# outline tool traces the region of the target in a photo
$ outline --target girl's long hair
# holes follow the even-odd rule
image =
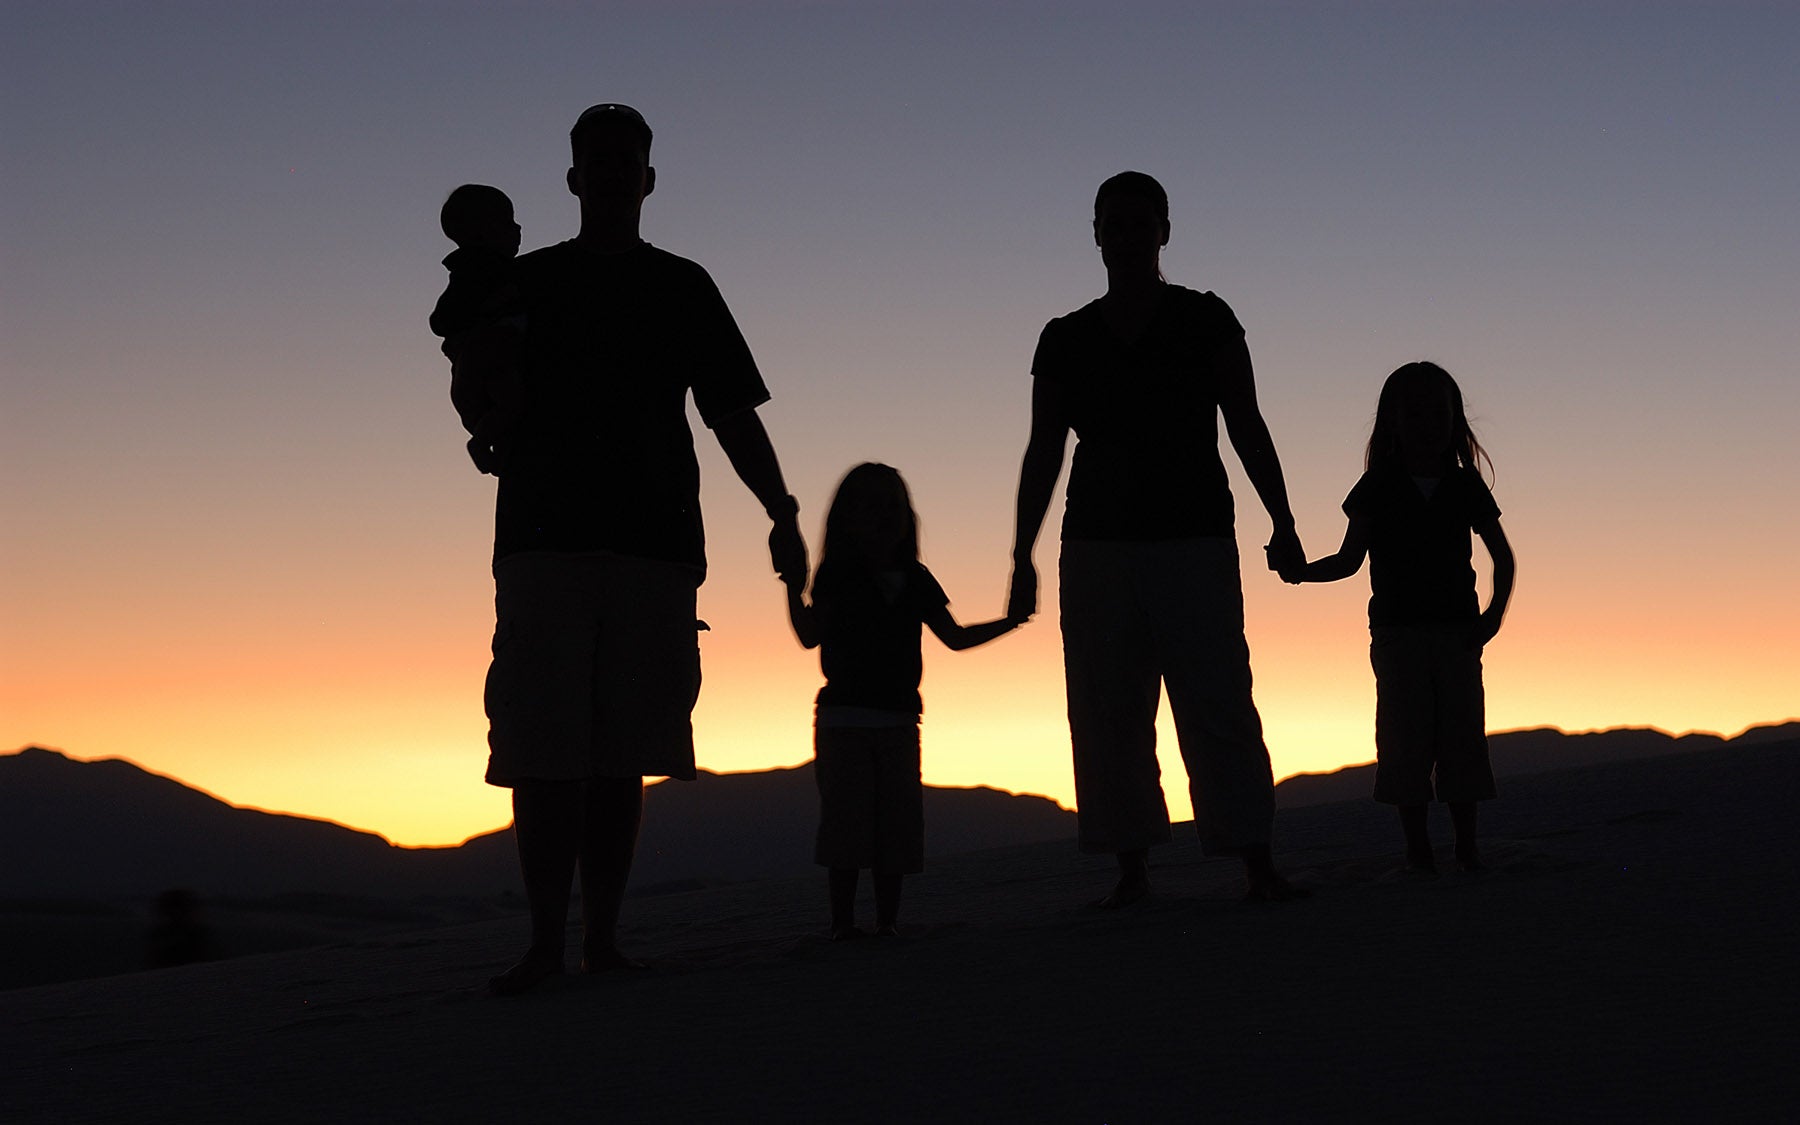
[[[871,504],[887,489],[896,489],[904,504],[905,532],[888,563],[898,568],[916,562],[919,557],[917,517],[905,482],[896,469],[883,463],[865,462],[852,467],[839,483],[828,508],[820,556],[813,587],[815,598],[821,588],[828,588],[845,566],[855,565],[858,555],[850,543],[853,533],[848,526],[856,509]]]
[[[1482,466],[1487,466],[1485,476],[1491,485],[1493,478],[1493,463],[1469,425],[1460,388],[1445,369],[1433,362],[1419,361],[1402,365],[1387,378],[1380,393],[1375,420],[1365,453],[1365,470],[1396,463],[1400,460],[1399,435],[1400,400],[1419,386],[1429,386],[1447,393],[1452,406],[1452,433],[1446,469],[1461,467],[1481,473]]]

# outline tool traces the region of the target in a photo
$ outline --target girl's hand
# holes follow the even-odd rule
[[[1476,620],[1471,627],[1469,637],[1469,647],[1473,649],[1481,649],[1497,635],[1501,622],[1498,617],[1484,612]]]

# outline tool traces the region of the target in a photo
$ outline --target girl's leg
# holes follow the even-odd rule
[[[831,917],[831,935],[833,940],[844,940],[862,935],[854,924],[854,911],[859,872],[858,868],[844,868],[834,867],[829,869],[828,880]]]
[[[1480,858],[1477,840],[1477,803],[1473,801],[1456,801],[1449,804],[1454,830],[1454,846],[1456,862],[1459,869],[1466,872],[1474,872],[1485,870]]]
[[[1406,844],[1406,860],[1408,869],[1419,873],[1436,873],[1435,860],[1428,829],[1428,805],[1424,803],[1411,803],[1397,806]]]
[[[881,936],[897,936],[897,922],[903,874],[877,871],[873,875],[877,913],[876,935]]]

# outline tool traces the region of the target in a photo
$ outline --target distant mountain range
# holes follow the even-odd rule
[[[0,756],[0,900],[85,900],[146,896],[180,885],[210,896],[331,895],[387,899],[496,898],[519,893],[515,853],[508,829],[476,837],[455,848],[405,848],[336,823],[240,808],[120,759],[81,763],[49,749],[31,748]],[[734,774],[703,773],[695,783],[663,783],[650,789],[632,888],[638,894],[810,872],[817,797],[809,765],[790,769]],[[1573,736],[1550,728],[1507,732],[1489,739],[1496,772],[1504,776],[1742,745],[1800,739],[1800,723],[1754,728],[1735,739],[1628,728]],[[984,789],[926,787],[928,846],[932,855],[1075,837],[1075,814],[1044,798]],[[1373,766],[1355,766],[1327,774],[1299,775],[1277,786],[1278,805],[1289,808],[1369,797]]]

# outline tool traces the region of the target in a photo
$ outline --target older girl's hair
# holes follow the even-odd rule
[[[829,585],[835,570],[834,560],[851,554],[846,542],[850,534],[846,526],[852,519],[851,513],[887,489],[896,489],[904,504],[905,533],[895,550],[892,565],[902,566],[919,560],[918,522],[907,486],[897,470],[883,463],[864,462],[848,471],[837,487],[827,512],[819,564],[815,576],[815,592],[821,582]]]
[[[1452,435],[1446,468],[1462,467],[1479,472],[1486,465],[1486,476],[1492,483],[1493,469],[1491,458],[1478,441],[1467,420],[1462,393],[1455,381],[1443,367],[1430,361],[1416,361],[1402,366],[1389,375],[1381,390],[1375,419],[1365,454],[1365,470],[1399,460],[1399,423],[1400,401],[1403,396],[1422,386],[1436,388],[1447,394],[1452,408]]]

